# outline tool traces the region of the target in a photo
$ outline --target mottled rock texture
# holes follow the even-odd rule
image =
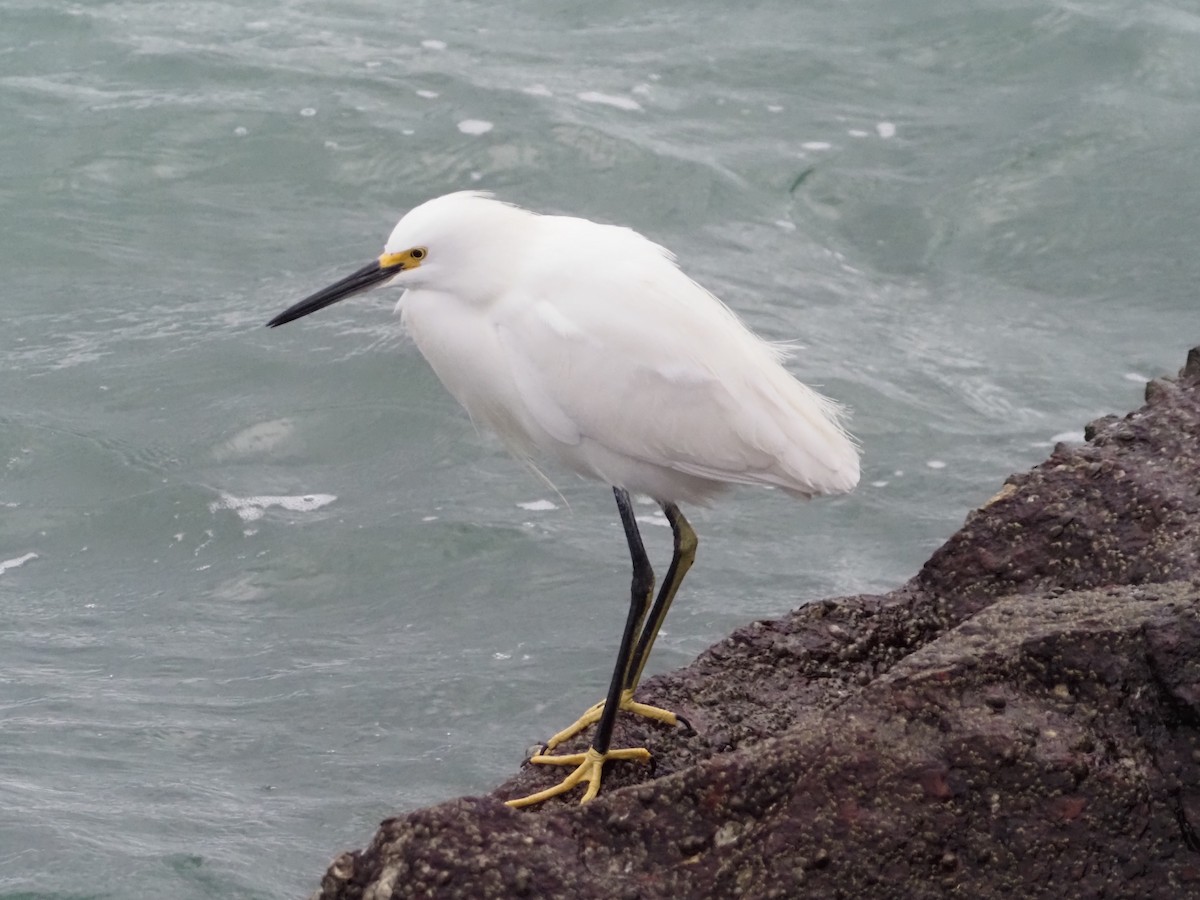
[[[1200,897],[1200,347],[1177,378],[1151,381],[1142,410],[1090,424],[1085,445],[1057,447],[1045,463],[1009,481],[906,585],[888,595],[832,599],[740,629],[685,669],[649,680],[638,697],[685,713],[699,731],[694,737],[637,720],[620,723],[615,744],[644,743],[654,751],[656,766],[610,765],[601,797],[584,807],[556,800],[534,810],[511,811],[499,801],[546,786],[562,774],[530,766],[488,797],[464,798],[383,822],[368,848],[339,855],[321,881],[322,898],[665,898]]]

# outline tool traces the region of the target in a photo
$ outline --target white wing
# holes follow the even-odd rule
[[[597,231],[611,232],[612,264],[597,272],[572,267],[569,251],[546,250],[521,280],[523,293],[506,297],[493,310],[495,333],[526,415],[557,443],[557,455],[580,470],[604,478],[608,473],[596,470],[597,447],[613,458],[718,482],[773,484],[802,495],[848,491],[858,479],[858,453],[838,422],[838,407],[791,377],[779,364],[777,351],[748,331],[725,306],[681,273],[654,245],[632,232],[584,223],[594,252]],[[560,246],[568,249],[576,238],[566,235]]]

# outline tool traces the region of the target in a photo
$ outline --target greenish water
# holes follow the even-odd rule
[[[732,628],[823,596],[895,588],[1012,472],[1034,464],[1097,415],[1138,405],[1144,378],[1175,370],[1200,336],[1196,223],[1200,215],[1200,16],[1184,3],[791,3],[585,6],[563,3],[90,2],[56,6],[0,0],[0,184],[4,325],[0,340],[0,897],[296,897],[308,892],[335,851],[363,843],[383,816],[491,786],[603,691],[624,612],[625,550],[607,489],[554,472],[561,499],[472,428],[401,333],[386,296],[347,302],[283,331],[261,326],[284,306],[371,258],[405,208],[446,191],[480,186],[526,206],[632,225],[676,251],[686,268],[769,337],[799,341],[793,371],[849,405],[866,452],[863,485],[853,496],[801,505],[769,492],[742,491],[692,517],[701,537],[700,557],[650,665],[653,672],[681,665]],[[660,559],[670,536],[646,506],[647,538]]]

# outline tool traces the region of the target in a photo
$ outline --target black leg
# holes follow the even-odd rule
[[[646,621],[654,590],[654,576],[638,530],[627,491],[614,486],[613,490],[629,547],[633,568],[630,607],[607,698],[591,708],[573,725],[552,737],[542,752],[531,757],[530,763],[575,766],[573,772],[558,784],[528,796],[505,801],[510,808],[530,806],[562,794],[581,784],[587,785],[581,801],[585,803],[597,796],[605,763],[613,760],[650,762],[650,752],[644,747],[610,749],[615,722],[623,698],[628,700],[626,708],[632,713],[671,725],[684,720],[669,711],[632,702],[632,687],[636,687],[647,656],[676,591],[693,558],[696,544],[694,532],[673,504],[661,504],[671,524],[675,538],[675,551],[667,582],[654,602],[652,616]],[[549,750],[598,721],[597,730],[590,748],[584,754],[548,755]]]
[[[693,563],[697,546],[697,537],[690,524],[675,504],[659,502],[671,526],[673,534],[673,556],[664,580],[640,635],[630,661],[623,685],[624,691],[632,691],[637,687],[654,643],[682,580]]]
[[[614,486],[613,491],[628,542],[633,568],[630,607],[612,679],[605,704],[592,745],[593,749],[602,754],[608,751],[624,685],[628,677],[635,638],[642,627],[654,585],[654,576],[634,517],[628,492]]]

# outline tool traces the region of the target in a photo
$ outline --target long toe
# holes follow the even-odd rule
[[[603,710],[606,701],[600,701],[590,707],[571,725],[557,733],[546,742],[545,747],[547,751],[551,750],[580,733],[600,720]]]
[[[620,710],[671,726],[677,725],[682,719],[672,711],[634,701],[632,691],[627,690],[621,694]],[[600,720],[606,701],[599,701],[584,712],[576,722],[551,737],[544,745],[545,752],[550,751],[583,731]]]
[[[524,797],[506,801],[506,805],[515,808],[530,806],[568,792],[580,784],[587,784],[580,802],[585,803],[595,798],[600,790],[604,763],[611,761],[634,761],[643,763],[650,762],[650,752],[644,748],[620,748],[602,753],[590,747],[586,753],[557,756],[538,755],[531,758],[530,763],[546,765],[575,765],[573,771],[557,785]]]

